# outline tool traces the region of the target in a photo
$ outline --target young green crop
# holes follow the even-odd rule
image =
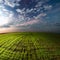
[[[0,60],[59,60],[60,58],[60,34],[56,33],[46,33],[32,32],[22,32],[18,33],[14,33],[0,34]]]

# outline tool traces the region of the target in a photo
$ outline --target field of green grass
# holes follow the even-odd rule
[[[32,32],[20,32],[18,33],[14,33],[0,34],[0,60],[60,60],[60,34],[56,33],[46,33]]]

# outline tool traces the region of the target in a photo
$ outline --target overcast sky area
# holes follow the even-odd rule
[[[18,31],[38,31],[42,32],[40,31],[49,32],[60,32],[60,0],[0,0],[0,33],[5,32],[13,31],[11,32]]]

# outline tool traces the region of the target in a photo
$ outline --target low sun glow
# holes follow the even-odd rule
[[[4,16],[0,16],[0,26],[4,25],[8,23],[8,18]]]
[[[2,26],[8,23],[8,16],[2,9],[2,7],[0,7],[0,26]]]

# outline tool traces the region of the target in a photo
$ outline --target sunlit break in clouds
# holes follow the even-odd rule
[[[0,33],[4,31],[5,32],[7,32],[7,30],[13,32],[13,30],[18,32],[19,31],[36,31],[51,32],[60,32],[60,0],[0,0]]]

